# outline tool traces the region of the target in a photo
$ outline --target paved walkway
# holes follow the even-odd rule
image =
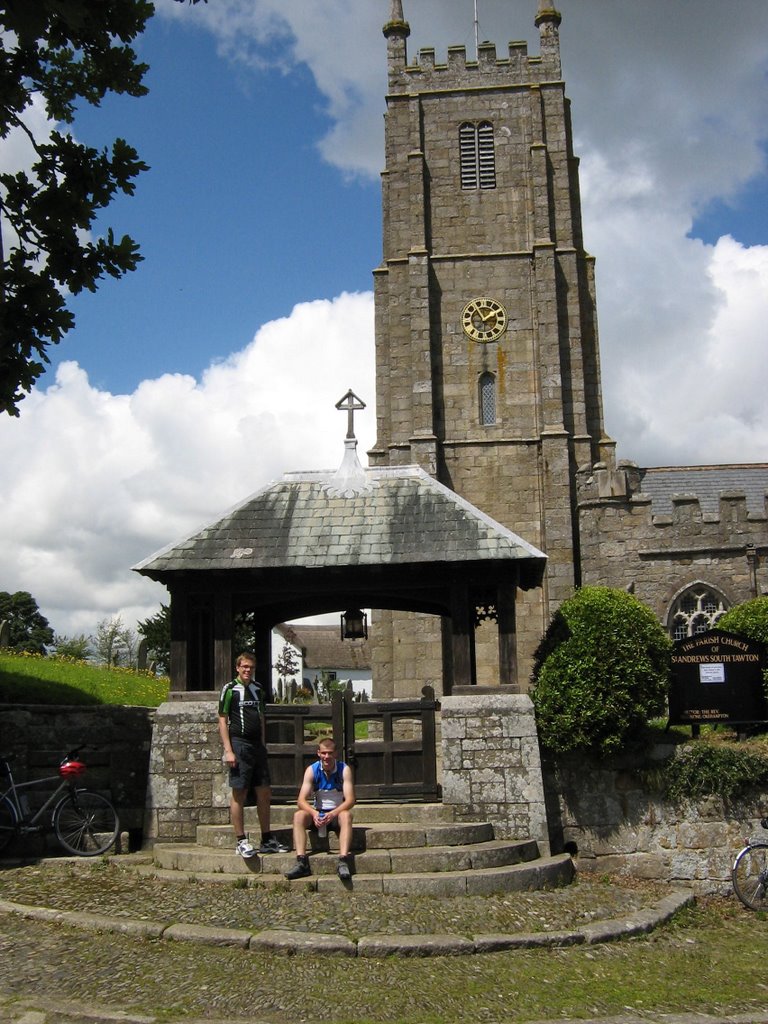
[[[470,939],[457,935],[433,934],[375,934],[354,940],[340,935],[282,929],[251,930],[103,915],[82,911],[57,910],[0,900],[0,915],[14,915],[23,919],[49,922],[103,934],[112,932],[141,939],[157,939],[213,946],[230,946],[254,949],[267,949],[288,954],[381,957],[395,954],[417,956],[466,955],[526,948],[561,947],[584,943],[593,944],[647,934],[665,922],[695,899],[689,890],[673,892],[650,907],[613,920],[597,921],[561,931],[476,935]]]
[[[475,936],[472,940],[453,935],[375,935],[352,940],[339,935],[280,930],[251,931],[198,924],[130,918],[53,908],[5,900],[0,902],[0,1020],[5,1024],[263,1024],[283,1024],[279,1017],[213,1018],[173,1017],[167,1009],[145,1015],[121,1011],[119,971],[110,969],[109,948],[113,944],[112,963],[124,970],[126,959],[134,966],[132,985],[141,984],[142,973],[165,959],[159,952],[167,941],[170,954],[185,946],[200,953],[187,959],[190,972],[194,971],[193,959],[202,964],[211,957],[212,947],[261,949],[296,955],[312,972],[317,953],[374,959],[394,953],[421,957],[469,954],[514,949],[601,943],[650,932],[693,899],[690,891],[673,892],[648,907],[611,920],[594,921],[560,931]],[[768,1024],[768,1013],[717,1017],[701,1015],[624,1017],[578,1024],[645,1024],[657,1020],[666,1024]],[[92,951],[104,975],[103,992],[80,1003],[78,999],[77,970],[93,967],[88,961]],[[124,987],[124,1004],[132,1003],[128,988]],[[140,942],[133,957],[133,939],[150,940]],[[184,984],[174,973],[172,984]],[[168,969],[177,971],[175,962]]]

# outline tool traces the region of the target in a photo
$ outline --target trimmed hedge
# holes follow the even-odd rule
[[[672,642],[649,608],[626,591],[605,587],[584,587],[563,603],[554,616],[535,656],[531,697],[535,707],[540,741],[545,748],[554,752],[584,751],[601,758],[618,752],[643,732],[650,718],[663,714],[669,685],[669,664]]]

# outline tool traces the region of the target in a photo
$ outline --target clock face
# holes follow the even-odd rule
[[[502,335],[507,325],[507,312],[500,302],[487,297],[479,297],[469,301],[464,308],[462,315],[462,326],[466,335],[473,340],[480,343],[485,343],[495,341]]]

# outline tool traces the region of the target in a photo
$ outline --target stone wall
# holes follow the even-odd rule
[[[142,837],[154,708],[111,706],[55,706],[5,705],[0,708],[0,754],[11,759],[16,782],[53,775],[67,751],[86,743],[83,758],[89,770],[83,785],[108,795],[117,809],[123,831],[128,831],[132,845],[139,845]]]
[[[639,493],[598,497],[595,479],[600,473],[593,473],[580,482],[579,514],[583,583],[623,588],[631,580],[635,595],[652,609],[661,622],[665,624],[672,601],[681,590],[694,583],[704,582],[723,593],[731,606],[768,591],[768,561],[764,556],[768,539],[768,517],[748,512],[746,497],[742,494],[722,494],[717,513],[704,513],[699,500],[691,496],[674,496],[671,515],[654,515],[650,497]],[[762,556],[752,570],[750,553],[758,549]]]
[[[164,841],[194,841],[197,825],[227,823],[229,819],[229,799],[228,774],[222,763],[222,749],[214,700],[175,700],[161,705],[156,712],[149,772],[145,826],[145,842]]]
[[[642,787],[639,762],[627,759],[608,765],[591,764],[580,758],[541,762],[530,698],[500,691],[457,694],[442,700],[443,800],[455,807],[458,818],[491,820],[499,837],[535,838],[544,852],[567,849],[575,853],[579,870],[625,874],[691,886],[697,893],[730,892],[730,867],[747,834],[762,834],[758,821],[768,813],[768,794],[756,792],[747,799],[729,802],[713,796],[680,807],[661,801]],[[134,845],[156,841],[194,841],[196,825],[227,823],[229,794],[212,700],[172,701],[157,708],[0,706],[0,752],[14,758],[14,773],[19,781],[50,774],[68,749],[88,742],[86,784],[111,796]],[[671,745],[654,751],[659,760],[672,755]]]
[[[595,765],[574,757],[543,764],[552,849],[575,853],[580,871],[616,873],[690,886],[698,893],[731,893],[730,870],[735,855],[744,844],[745,835],[765,835],[758,822],[768,811],[768,794],[755,792],[743,800],[729,801],[715,795],[677,805],[660,800],[643,787],[639,773],[640,764],[629,759],[609,766]],[[659,759],[670,756],[671,750],[665,747],[654,752]]]
[[[537,840],[542,853],[548,853],[549,849],[545,800],[537,735],[531,700],[527,695],[501,693],[497,687],[495,693],[461,694],[442,699],[443,802],[454,806],[458,819],[493,822],[497,838],[531,838]]]

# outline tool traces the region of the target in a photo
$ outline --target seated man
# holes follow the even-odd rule
[[[350,766],[336,759],[336,748],[333,739],[325,738],[318,743],[318,760],[306,768],[297,801],[298,807],[293,819],[294,842],[297,858],[297,865],[284,876],[291,880],[309,876],[311,871],[307,854],[307,828],[314,828],[323,836],[329,827],[339,834],[339,858],[337,870],[339,878],[346,882],[350,877],[349,857],[352,837],[352,817],[350,812],[356,800]]]

